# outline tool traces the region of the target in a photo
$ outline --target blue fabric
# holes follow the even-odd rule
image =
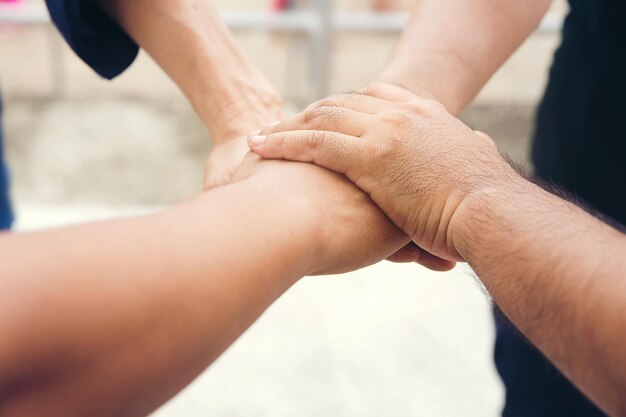
[[[108,79],[114,78],[131,65],[138,53],[138,46],[128,37],[124,31],[120,28],[89,0],[46,0],[50,15],[54,23],[75,53],[100,75]],[[2,125],[0,120],[0,230],[10,229],[14,219],[9,197],[9,172],[3,158],[2,143]],[[0,119],[2,115],[2,104],[0,100]]]
[[[558,370],[554,367],[547,358],[530,343],[496,307],[494,314],[497,335],[494,353],[494,358],[497,369],[506,387],[505,405],[502,413],[502,417],[605,417],[604,413],[600,410],[589,400]]]
[[[111,79],[118,75],[131,65],[138,53],[139,48],[118,25],[107,16],[90,0],[45,0],[52,20],[75,53],[102,77]]]
[[[9,189],[8,184],[9,179],[8,176],[8,170],[6,166],[3,162],[2,137],[2,125],[1,121],[2,113],[2,102],[0,99],[0,230],[5,230],[10,228],[13,222],[13,214],[8,193]]]

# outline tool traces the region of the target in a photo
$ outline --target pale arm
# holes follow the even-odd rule
[[[245,56],[236,44],[230,33],[208,0],[94,0],[149,54],[183,91],[209,129],[218,144],[280,119],[281,115],[281,100],[279,95],[265,78]]]
[[[232,36],[208,0],[92,0],[97,2],[157,63],[183,91],[210,132],[216,145],[207,162],[204,183],[206,189],[229,182],[234,171],[247,151],[245,136],[250,132],[282,118],[282,104],[280,96],[259,70],[247,58],[236,44]]]
[[[380,77],[379,81],[403,86],[425,97],[438,99],[454,114],[459,114],[470,102],[494,73],[529,35],[535,30],[550,5],[551,0],[518,1],[514,0],[420,0],[411,17],[409,25],[404,32],[389,63]]]

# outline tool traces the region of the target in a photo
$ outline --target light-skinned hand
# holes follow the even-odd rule
[[[311,253],[311,257],[316,257],[314,275],[343,273],[376,263],[391,256],[409,243],[410,239],[395,226],[389,219],[372,201],[369,196],[343,176],[325,169],[309,164],[284,161],[263,160],[253,153],[249,153],[233,175],[232,182],[238,182],[253,177],[255,181],[279,189],[286,199],[299,199],[302,203],[302,216],[308,217],[302,221],[314,222],[318,227],[318,233],[310,238],[318,243],[319,250]],[[448,270],[454,267],[455,263],[438,259],[431,259],[422,255],[421,251],[413,245],[395,255],[398,261],[413,262],[421,258],[424,264],[436,270]],[[259,213],[259,221],[263,221],[263,213]]]
[[[500,155],[493,141],[486,135],[472,130],[447,112],[443,105],[433,100],[426,100],[400,87],[383,84],[375,84],[360,93],[331,96],[311,106],[300,115],[268,128],[249,138],[249,146],[255,153],[264,158],[310,162],[345,175],[372,198],[397,226],[402,230],[420,247],[437,257],[455,261],[463,261],[454,244],[456,214],[473,194],[508,175],[516,177],[512,169]]]

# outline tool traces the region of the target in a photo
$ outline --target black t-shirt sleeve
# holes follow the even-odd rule
[[[118,75],[131,65],[138,53],[139,48],[128,35],[90,0],[45,0],[52,20],[70,46],[79,57],[100,75],[104,78],[111,79]]]

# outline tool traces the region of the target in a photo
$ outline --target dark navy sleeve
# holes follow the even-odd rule
[[[52,20],[75,53],[94,70],[103,77],[111,79],[123,72],[136,58],[139,48],[128,35],[90,0],[45,0]]]

